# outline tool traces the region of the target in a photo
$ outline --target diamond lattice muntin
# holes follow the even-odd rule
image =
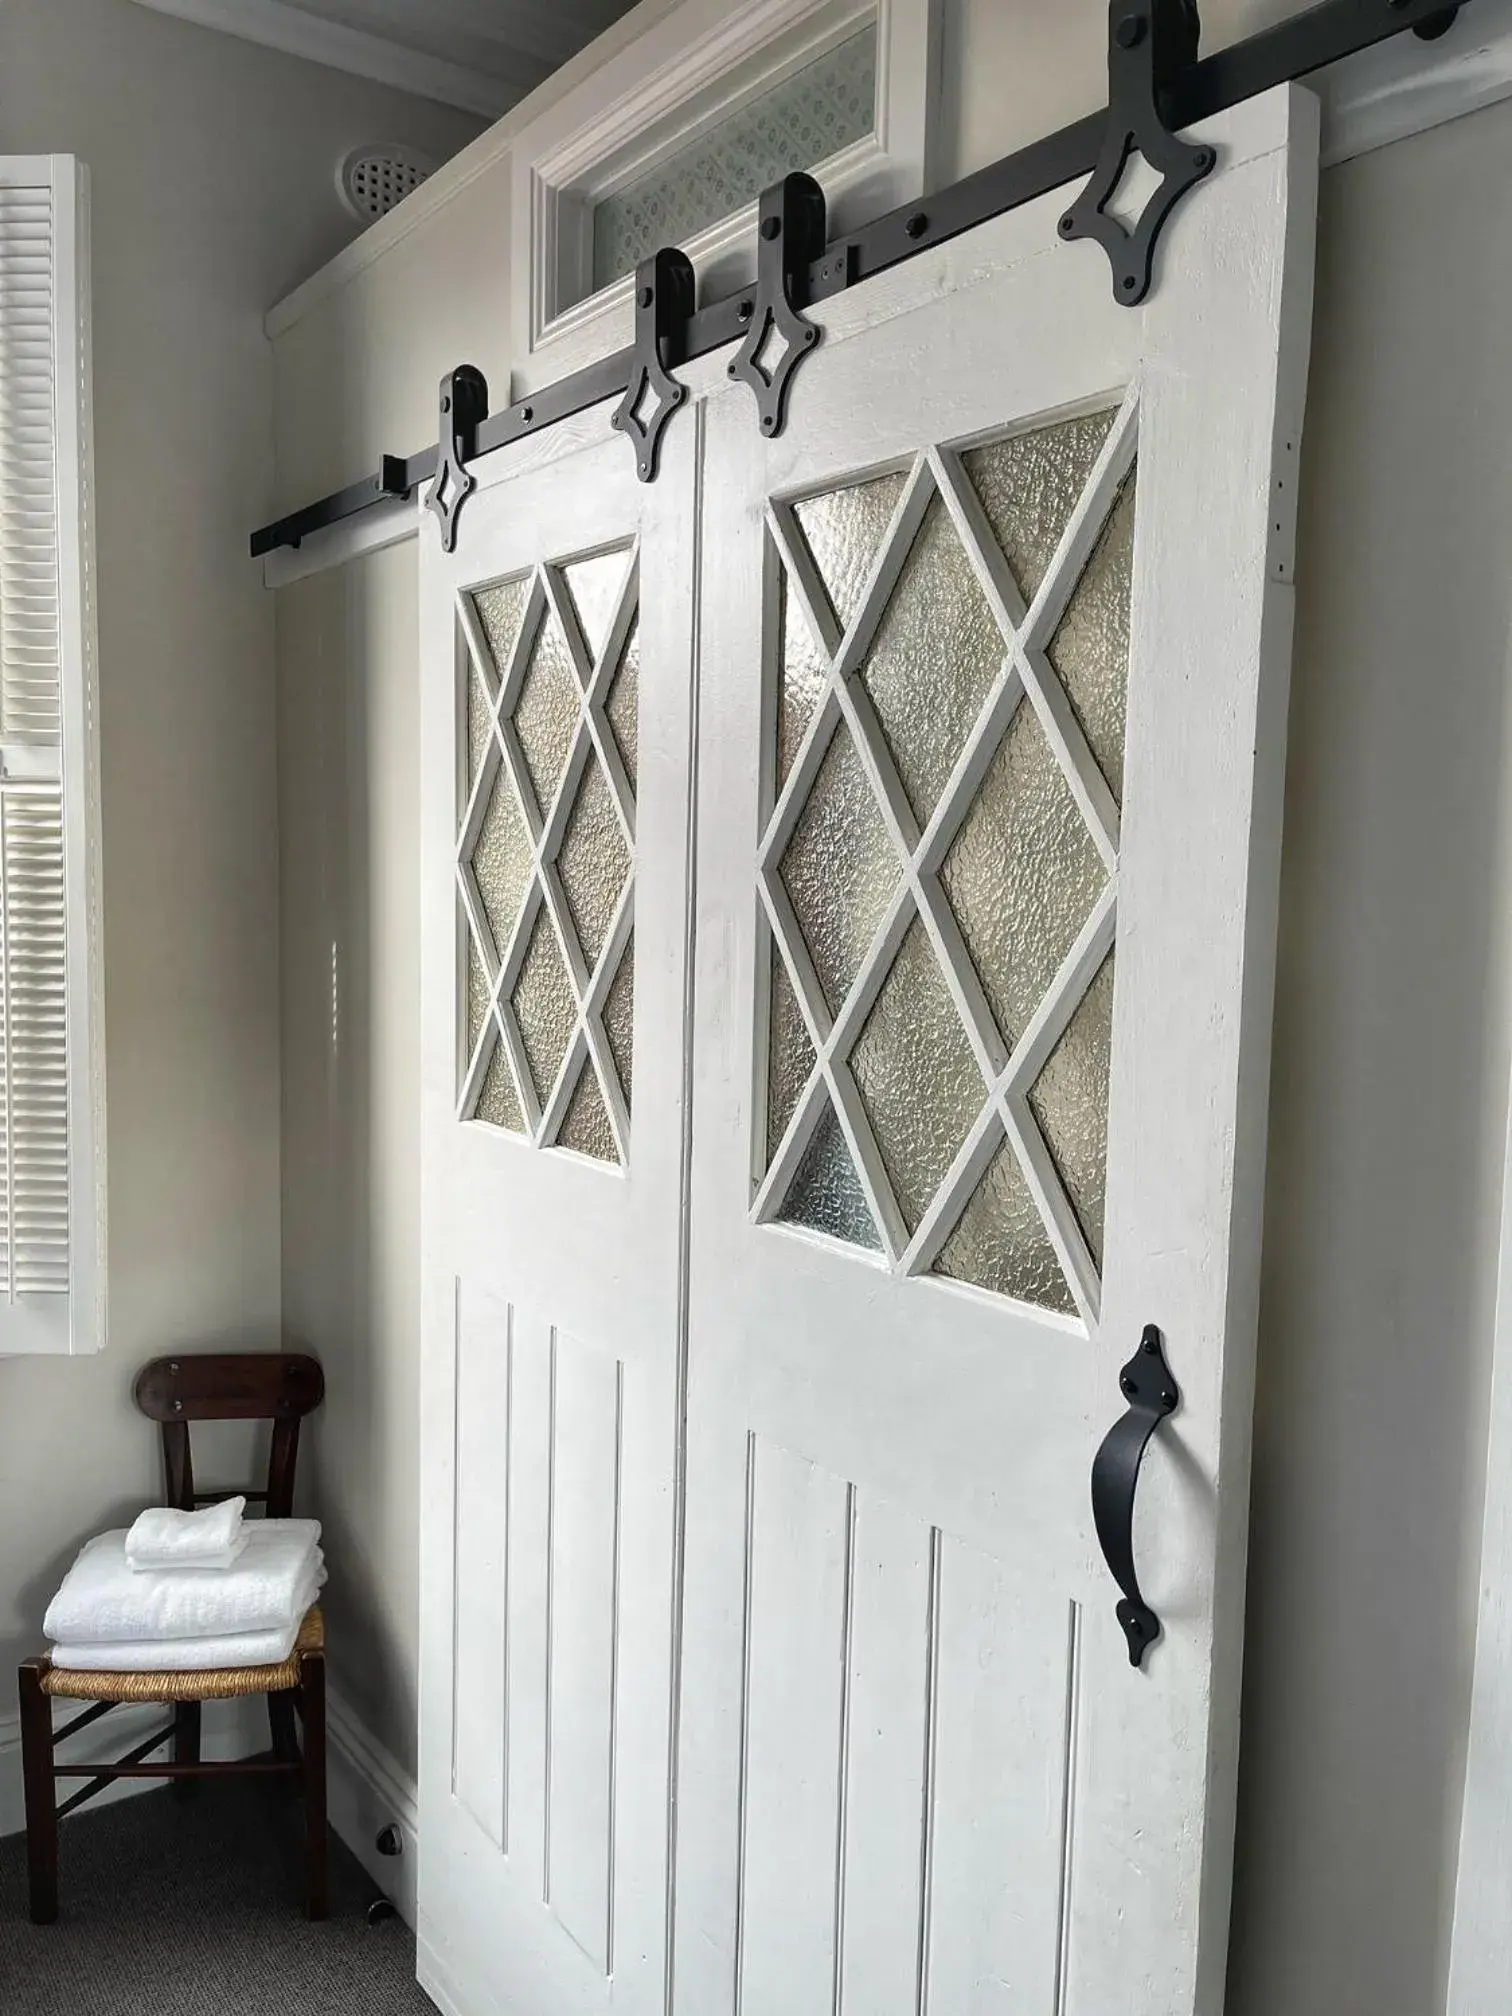
[[[631,544],[556,561],[461,595],[458,606],[459,719],[463,757],[456,861],[459,925],[459,1116],[596,1160],[623,1165],[629,1148],[632,1063],[635,764],[639,666],[637,561]]]
[[[767,650],[770,797],[757,865],[766,965],[761,984],[765,1095],[757,1110],[757,1218],[824,1234],[905,1275],[934,1273],[1091,1322],[1100,1298],[1115,960],[1116,890],[1133,565],[1137,415],[1132,398],[1122,406],[1056,420],[961,449],[927,449],[907,467],[859,477],[769,509],[768,532],[779,588]]]

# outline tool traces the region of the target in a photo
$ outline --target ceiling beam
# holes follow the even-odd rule
[[[324,19],[281,0],[137,0],[139,4],[171,16],[491,119],[499,118],[524,95],[524,89],[502,78],[455,64],[391,40]]]

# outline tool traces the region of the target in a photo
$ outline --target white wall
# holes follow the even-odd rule
[[[129,1404],[131,1377],[147,1356],[173,1347],[278,1346],[281,1304],[274,611],[245,555],[247,529],[272,500],[272,362],[261,324],[266,304],[335,252],[354,229],[335,196],[334,164],[358,140],[402,138],[446,156],[477,131],[475,120],[113,0],[7,0],[0,8],[0,152],[76,151],[92,167],[111,1238],[110,1348],[95,1361],[0,1361],[0,1668],[37,1648],[44,1601],[81,1538],[139,1507],[159,1486],[152,1431]]]
[[[1430,2016],[1442,2008],[1467,1712],[1508,1063],[1508,643],[1512,619],[1512,396],[1503,359],[1512,293],[1502,194],[1512,183],[1512,103],[1327,171],[1323,179],[1317,330],[1307,432],[1255,1468],[1253,1554],[1230,2006],[1236,2016]],[[414,650],[412,545],[285,592],[281,599],[286,1113],[286,1294],[291,1310],[331,1306],[356,1361],[370,1348],[379,1445],[401,1459],[384,1486],[414,1507],[413,1447],[394,1426],[413,1401],[413,1198],[390,1159],[417,1097],[416,1057],[399,1025],[413,1010],[418,932],[411,874],[416,778],[402,732]],[[286,507],[373,467],[378,454],[433,439],[436,378],[464,356],[505,385],[507,164],[495,162],[449,207],[333,289],[309,291],[277,340],[280,500]],[[981,164],[1099,101],[1105,12],[1094,0],[950,0],[945,65],[955,173]],[[318,982],[333,940],[352,948],[347,997],[381,1012],[382,1086],[370,1062],[327,1084]],[[408,1749],[414,1626],[407,1616],[371,1666],[370,1716],[391,1747]],[[1294,10],[1207,0],[1207,48]],[[379,1571],[373,1615],[396,1618],[408,1604],[414,1563],[396,1555]],[[343,799],[314,858],[320,821],[305,800],[338,780]],[[355,1524],[372,1498],[323,1476]],[[317,776],[308,740],[337,735]],[[325,397],[355,351],[338,411]],[[393,1284],[403,1278],[405,1322],[394,1328]],[[320,1155],[295,1148],[321,1128]]]

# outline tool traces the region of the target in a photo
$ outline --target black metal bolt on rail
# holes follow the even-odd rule
[[[1109,12],[1109,106],[1044,137],[918,202],[898,207],[833,243],[813,246],[805,273],[792,263],[784,297],[795,314],[1078,178],[1093,178],[1062,220],[1063,235],[1104,237],[1091,220],[1123,233],[1106,208],[1118,189],[1107,168],[1116,146],[1126,166],[1129,132],[1156,169],[1168,147],[1181,150],[1175,176],[1185,189],[1213,169],[1212,150],[1174,140],[1174,136],[1251,98],[1408,31],[1428,42],[1445,34],[1472,0],[1326,0],[1205,58],[1198,59],[1196,0],[1116,0]],[[679,317],[663,324],[658,346],[637,342],[533,394],[530,403],[486,415],[486,393],[469,439],[444,417],[441,444],[406,457],[385,456],[379,472],[258,529],[251,537],[251,555],[261,557],[430,483],[428,502],[454,536],[458,500],[449,514],[436,501],[443,469],[465,496],[474,483],[466,463],[610,399],[625,403],[650,354],[663,372],[754,335],[761,295],[748,288],[695,309],[690,268]],[[1135,306],[1150,284],[1145,261],[1182,190],[1166,184],[1122,245],[1110,244],[1109,259],[1123,258],[1114,298]],[[770,433],[780,432],[789,370],[781,388]],[[784,246],[782,236],[758,240],[758,256]],[[766,416],[772,399],[752,384]],[[687,390],[667,376],[681,406]],[[669,415],[657,422],[655,448]]]

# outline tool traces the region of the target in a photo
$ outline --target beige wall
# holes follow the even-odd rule
[[[330,1401],[316,1425],[314,1485],[335,1573],[326,1598],[336,1683],[405,1769],[413,1771],[417,1653],[418,1165],[418,822],[414,770],[418,723],[414,547],[389,550],[301,584],[278,597],[280,842],[285,922],[282,947],[284,1235],[284,1317],[290,1335],[315,1343],[326,1366]]]
[[[477,121],[113,0],[7,0],[0,8],[0,152],[76,151],[92,168],[111,1239],[109,1348],[93,1361],[0,1361],[0,1667],[37,1647],[45,1599],[81,1539],[144,1503],[159,1483],[149,1430],[128,1401],[133,1370],[159,1349],[278,1344],[281,1301],[274,610],[246,556],[246,531],[272,491],[272,367],[260,320],[268,302],[334,253],[354,229],[335,196],[335,162],[358,140],[407,138],[444,156],[471,137]]]
[[[1503,191],[1512,184],[1512,103],[1327,171],[1300,562],[1253,1516],[1254,1537],[1230,2006],[1234,2016],[1429,2016],[1442,2007],[1467,1712],[1483,1471],[1491,1316],[1511,1034],[1506,703],[1512,585],[1512,393],[1503,364],[1512,308]],[[376,1446],[394,1460],[383,1489],[406,1506],[374,1585],[375,1614],[394,1618],[383,1655],[373,1655],[367,1702],[375,1727],[404,1756],[411,1754],[415,1364],[405,1335],[391,1327],[400,1277],[411,1296],[416,1233],[408,1190],[382,1144],[409,1126],[418,1100],[412,1017],[418,918],[410,872],[417,791],[412,750],[398,728],[412,704],[412,545],[283,595],[286,1289],[290,1310],[329,1300],[356,1356],[371,1352]],[[488,369],[497,393],[506,365],[507,168],[489,167],[450,210],[313,306],[278,342],[280,497],[285,505],[434,436],[435,379],[465,355]],[[952,173],[981,163],[1096,103],[1102,87],[1103,10],[1040,0],[949,0],[945,98],[957,125]],[[320,997],[333,940],[349,943],[354,968],[344,981],[355,1017],[373,1013],[367,1060],[333,1076],[341,1099],[316,1115],[328,1038]],[[1292,10],[1208,0],[1205,47]],[[321,422],[336,363],[357,346],[365,388]],[[353,1480],[321,1478],[359,1525],[369,1500]],[[336,734],[318,776],[305,738]],[[297,1244],[287,1227],[308,1217],[327,1231]],[[293,836],[329,829],[317,860]],[[343,802],[319,814],[303,798],[330,790]],[[321,1129],[321,1161],[295,1142]]]

